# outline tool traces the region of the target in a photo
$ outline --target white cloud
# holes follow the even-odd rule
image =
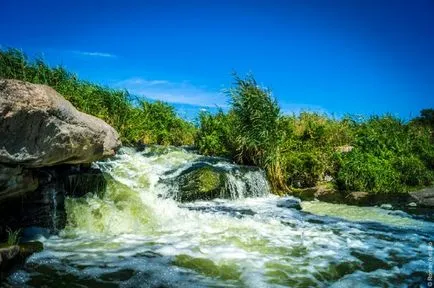
[[[226,96],[222,93],[215,91],[209,91],[202,87],[198,87],[187,82],[176,83],[165,80],[150,80],[136,77],[128,79],[116,83],[113,85],[117,88],[127,89],[132,94],[155,100],[159,100],[167,102],[187,104],[212,107],[218,106],[223,107],[227,106]]]
[[[99,52],[95,52],[77,51],[72,51],[73,53],[85,56],[98,57],[102,57],[113,58],[117,57],[116,55],[108,53]]]

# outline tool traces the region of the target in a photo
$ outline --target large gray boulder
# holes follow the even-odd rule
[[[409,193],[412,199],[412,200],[416,202],[418,206],[423,207],[434,208],[434,186],[432,187],[428,187],[423,189],[419,191],[411,192]]]
[[[117,132],[110,126],[103,121],[97,118],[78,111],[72,105],[53,89],[47,86],[28,83],[24,81],[0,79],[0,163],[23,166],[29,168],[66,164],[88,163],[114,155],[121,144]]]

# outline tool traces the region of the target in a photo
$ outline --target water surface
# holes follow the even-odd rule
[[[182,149],[164,149],[156,152],[150,149],[140,152],[125,147],[119,155],[108,161],[97,163],[109,180],[107,193],[101,198],[90,193],[84,198],[66,200],[68,226],[58,235],[40,239],[44,242],[44,251],[30,256],[24,268],[10,276],[4,286],[37,287],[44,285],[51,287],[309,287],[417,287],[426,285],[428,265],[428,243],[434,232],[434,223],[419,220],[406,213],[371,207],[365,208],[316,202],[302,202],[303,211],[283,207],[279,204],[291,198],[281,198],[271,195],[262,172],[253,172],[242,177],[236,173],[236,166],[221,159],[205,158]],[[171,198],[177,193],[177,187],[168,181],[201,160],[225,169],[231,176],[230,191],[233,199],[179,203]],[[257,188],[247,192],[246,182]]]

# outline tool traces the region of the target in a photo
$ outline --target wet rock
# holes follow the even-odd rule
[[[80,163],[88,163],[114,155],[121,144],[117,132],[110,126],[103,121],[97,118],[78,111],[72,105],[53,89],[44,85],[38,85],[16,80],[10,80],[2,79],[0,83],[0,163],[28,167],[39,167],[57,165],[63,163],[75,164]]]
[[[412,202],[414,202],[419,206],[421,207],[434,208],[434,187],[430,187],[414,192],[410,192],[409,194],[411,198]]]
[[[179,201],[184,202],[199,200],[210,200],[216,198],[225,198],[225,178],[224,171],[216,169],[210,165],[203,165],[200,167],[193,167],[181,174],[178,180],[179,182],[179,188],[180,192],[177,197]]]
[[[352,205],[366,206],[371,205],[372,205],[372,198],[370,193],[361,191],[354,191],[356,192],[351,192],[345,196],[345,203]]]
[[[13,246],[4,247],[0,247],[0,265],[3,265],[8,261],[14,258],[19,252],[20,251],[19,246],[15,245],[11,245]]]
[[[277,207],[293,209],[300,210],[302,210],[301,203],[302,202],[298,199],[294,198],[288,198],[286,199],[278,200]]]
[[[235,199],[243,197],[251,197],[267,195],[270,191],[268,183],[262,170],[256,167],[233,165],[213,165],[206,162],[198,162],[193,165],[174,178],[170,178],[164,181],[173,187],[174,194],[170,196],[181,202],[188,202],[198,200],[210,200],[218,198],[231,199]]]
[[[380,207],[382,209],[389,210],[393,209],[393,206],[390,204],[381,204]]]
[[[17,245],[7,246],[6,247],[4,243],[2,248],[0,243],[0,280],[6,278],[9,272],[13,270],[13,268],[24,264],[25,260],[30,256],[35,253],[43,251],[43,243],[36,241],[33,242],[21,243]]]
[[[6,198],[13,197],[21,196],[28,192],[31,192],[36,190],[39,184],[39,179],[35,175],[35,173],[31,170],[20,167],[11,167],[4,165],[0,164],[0,201]]]
[[[17,246],[19,246],[19,250],[20,256],[26,258],[30,256],[35,253],[43,251],[43,243],[42,243],[38,241],[33,241],[31,242],[21,243]]]
[[[16,245],[9,246],[5,247],[1,247],[1,244],[0,247],[0,284],[2,279],[4,279],[7,275],[7,273],[14,264],[14,260],[19,254],[19,247]]]
[[[292,195],[299,198],[304,201],[311,201],[316,199],[322,201],[334,203],[340,203],[343,201],[343,197],[341,193],[335,189],[330,185],[324,184],[326,185],[320,185],[313,187],[301,189],[293,189]]]
[[[64,204],[65,197],[81,197],[88,193],[92,193],[103,194],[106,188],[106,180],[103,174],[100,170],[86,167],[74,166],[64,166],[41,168],[34,171],[40,183],[39,187],[34,192],[15,197],[7,198],[0,202],[0,240],[6,237],[6,226],[14,230],[32,227],[35,229],[47,229],[51,232],[56,232],[62,229],[66,223],[66,214]]]

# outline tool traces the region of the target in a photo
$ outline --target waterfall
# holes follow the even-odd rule
[[[58,231],[58,213],[57,209],[58,205],[57,200],[57,189],[54,187],[50,187],[49,189],[49,193],[51,205],[51,211],[50,213],[51,217],[52,231],[55,233],[59,232]]]
[[[238,170],[231,170],[226,173],[227,181],[225,184],[225,188],[230,196],[230,199],[241,199],[251,197],[262,197],[266,196],[270,194],[270,188],[264,172],[260,170],[254,171],[250,171],[242,173]],[[232,165],[236,168],[238,166]]]

